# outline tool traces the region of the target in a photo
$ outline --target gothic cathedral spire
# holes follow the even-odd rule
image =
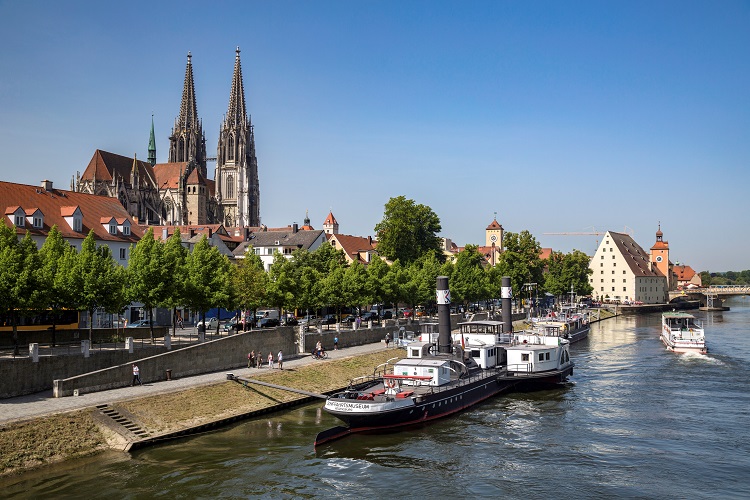
[[[206,178],[206,159],[205,136],[202,130],[202,124],[198,117],[191,59],[191,54],[189,51],[179,116],[176,120],[170,138],[169,162],[189,162],[194,161],[200,169],[201,174]]]
[[[253,127],[246,111],[245,97],[240,58],[240,50],[237,46],[232,84],[227,114],[221,124],[217,152],[217,163],[215,176],[216,186],[216,195],[221,222],[230,227],[242,227],[247,226],[256,227],[260,225],[258,168],[255,148]]]
[[[156,152],[155,135],[154,128],[153,113],[152,115],[152,120],[148,150],[148,160],[152,167],[156,164]]]

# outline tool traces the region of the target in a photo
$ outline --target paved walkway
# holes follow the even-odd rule
[[[230,372],[238,376],[251,377],[256,373],[268,370],[268,368],[258,369],[237,368],[232,370],[224,370],[206,374],[144,384],[143,386],[127,387],[61,398],[53,398],[51,390],[39,393],[0,400],[0,423],[4,423],[87,408],[141,397],[178,391],[197,386],[220,383],[226,380],[226,374]],[[328,359],[337,359],[385,350],[385,345],[380,342],[328,351]],[[284,361],[284,367],[291,368],[325,361],[313,359],[309,354]]]

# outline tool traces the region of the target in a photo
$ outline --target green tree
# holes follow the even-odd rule
[[[280,310],[289,307],[294,307],[296,292],[297,294],[294,272],[294,264],[280,253],[276,252],[274,255],[274,260],[268,272],[269,280],[267,292],[267,304],[275,307]]]
[[[57,278],[58,274],[62,272],[61,266],[66,250],[70,246],[64,239],[55,224],[49,231],[44,243],[39,251],[41,265],[38,269],[38,281],[45,286],[39,290],[45,295],[41,300],[43,307],[49,308],[52,315],[51,337],[52,346],[56,346],[56,321],[69,300],[66,294],[67,290],[60,284]]]
[[[430,251],[434,251],[440,254],[441,240],[437,235],[441,230],[440,220],[430,207],[416,203],[412,200],[401,196],[391,199],[386,203],[383,219],[374,227],[378,240],[378,252],[391,261],[398,259],[405,265],[415,261],[424,254]]]
[[[89,315],[89,341],[93,341],[93,317],[97,308],[110,306],[111,295],[118,293],[118,288],[123,285],[117,282],[118,274],[115,270],[116,266],[108,246],[97,246],[94,237],[94,233],[92,229],[83,241],[81,251],[76,255],[75,263],[70,272],[65,273],[66,282],[66,288],[77,303],[77,309],[87,311]]]
[[[172,236],[170,236],[164,244],[163,251],[163,258],[166,274],[169,278],[167,284],[168,289],[164,299],[158,305],[172,309],[172,321],[173,333],[176,333],[177,316],[176,312],[177,308],[185,304],[187,275],[187,268],[186,264],[188,256],[188,251],[182,244],[181,233],[177,227]]]
[[[344,299],[348,305],[353,305],[360,306],[367,303],[371,303],[372,299],[367,289],[367,272],[360,262],[354,261],[345,271],[342,284],[342,288]]]
[[[229,269],[231,265],[226,257],[222,255],[216,247],[212,247],[204,235],[196,245],[193,250],[188,256],[186,263],[187,274],[186,289],[186,303],[192,310],[200,312],[200,318],[205,322],[205,314],[208,309],[227,300],[228,291],[231,286],[231,275]]]
[[[142,302],[147,311],[150,322],[150,332],[151,342],[154,342],[153,308],[166,302],[170,294],[171,270],[165,263],[163,245],[154,239],[153,228],[149,228],[135,246],[131,248],[128,270],[128,294],[130,299],[135,302]]]
[[[459,253],[453,270],[453,274],[450,281],[451,296],[452,300],[464,302],[464,304],[488,297],[488,276],[483,267],[484,258],[476,245],[466,245],[465,249]]]
[[[514,296],[519,297],[525,283],[536,283],[540,286],[543,282],[543,276],[544,262],[540,259],[541,247],[534,237],[525,230],[520,233],[507,232],[504,237],[505,250],[501,254],[497,264],[498,276],[510,276]]]
[[[259,255],[256,255],[252,247],[248,247],[246,251],[243,259],[241,259],[233,276],[234,282],[234,288],[236,292],[236,300],[239,307],[244,311],[252,310],[254,315],[257,309],[261,306],[267,304],[269,281],[269,277],[264,268],[263,263]]]

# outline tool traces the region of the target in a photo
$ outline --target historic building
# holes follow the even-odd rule
[[[239,53],[237,48],[228,112],[220,128],[217,158],[209,158],[206,153],[206,140],[198,113],[191,54],[188,53],[180,110],[171,130],[168,163],[157,163],[153,116],[148,147],[148,162],[103,151],[97,150],[82,175],[77,174],[71,184],[71,190],[117,198],[133,218],[140,224],[159,225],[181,225],[222,224],[228,227],[260,226],[258,171],[253,130],[246,108]],[[215,180],[208,179],[206,163],[213,160],[217,161]]]
[[[247,114],[240,58],[239,46],[236,50],[235,64],[227,113],[221,125],[217,151],[217,162],[215,175],[216,185],[216,198],[218,205],[220,221],[227,226],[250,227],[260,226],[258,169],[255,148],[253,127]]]

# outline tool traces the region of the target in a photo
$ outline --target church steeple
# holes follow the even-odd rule
[[[192,56],[189,51],[179,116],[175,121],[170,141],[169,162],[187,162],[194,161],[200,169],[202,175],[206,178],[206,159],[205,136],[202,130],[202,124],[198,117],[192,66]]]
[[[150,135],[148,150],[148,160],[153,167],[156,163],[156,152],[155,135],[154,128],[153,113],[152,115],[152,121]]]
[[[217,163],[215,176],[217,201],[225,225],[231,227],[260,226],[259,202],[259,189],[257,159],[255,153],[254,133],[251,121],[247,114],[240,58],[240,50],[237,46],[229,101],[227,113],[221,125],[217,150]]]

